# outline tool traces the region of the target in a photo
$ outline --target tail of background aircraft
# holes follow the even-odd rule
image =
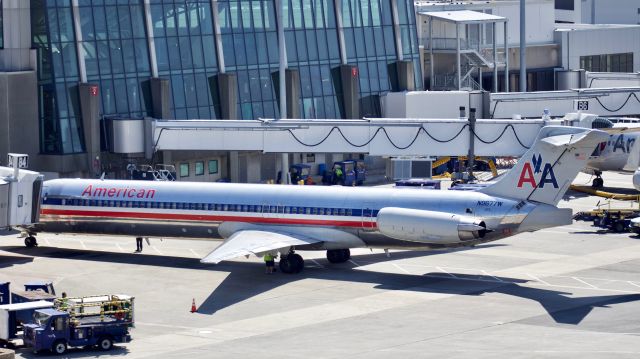
[[[494,184],[479,191],[491,195],[516,199],[529,200],[555,205],[558,203],[577,175],[585,166],[590,155],[598,143],[608,140],[608,133],[601,131],[575,127],[547,126],[541,129],[533,145],[521,158],[513,168]]]

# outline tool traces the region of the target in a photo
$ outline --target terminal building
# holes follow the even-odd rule
[[[282,159],[274,154],[203,150],[194,151],[162,150],[149,159],[134,145],[131,150],[114,151],[114,142],[125,143],[112,135],[122,120],[153,118],[166,120],[291,118],[304,119],[358,119],[364,117],[384,117],[399,110],[383,105],[388,94],[414,94],[424,90],[460,90],[490,93],[519,91],[519,0],[461,1],[357,0],[0,0],[0,162],[7,152],[29,153],[32,168],[52,176],[98,176],[105,171],[111,177],[126,177],[126,167],[131,164],[163,163],[177,166],[179,180],[212,181],[223,179],[253,182],[274,178]],[[601,2],[575,0],[573,11],[565,0],[527,0],[527,91],[557,90],[582,85],[585,71],[632,73],[640,70],[640,25],[569,24],[582,21],[587,7],[597,15],[591,23],[599,23]],[[329,163],[343,154],[290,154],[291,162]],[[446,13],[467,10],[472,17],[457,18]],[[428,107],[419,113],[424,118],[435,116]],[[287,107],[280,111],[281,96]]]
[[[112,117],[191,119],[320,118],[360,118],[364,116],[380,116],[379,95],[386,92],[421,90],[422,82],[413,1],[409,0],[33,0],[2,0],[2,48],[0,52],[0,94],[3,106],[0,110],[0,153],[17,152],[30,154],[32,168],[65,176],[107,172],[129,160],[108,160],[108,119]],[[280,114],[278,105],[279,87],[278,71],[280,64],[286,65],[287,114]],[[278,39],[278,29],[284,31],[284,43]],[[278,21],[278,6],[282,9],[282,21]],[[280,57],[279,46],[287,50]]]
[[[561,23],[603,24],[625,24],[640,25],[640,3],[635,0],[555,0],[556,18],[556,22]]]
[[[579,70],[598,72],[618,72],[629,73],[640,71],[640,17],[640,6],[637,1],[616,0],[613,7],[610,1],[588,0],[526,0],[526,77],[527,89],[520,89],[520,39],[519,0],[469,1],[416,1],[417,27],[424,60],[425,88],[436,90],[482,90],[494,92],[545,91],[563,89],[563,81],[558,81],[558,77],[565,77],[563,73]],[[448,18],[445,14],[462,10],[472,10],[481,14],[461,20]],[[461,78],[460,87],[457,82],[456,53],[456,27],[460,41],[461,62],[460,66]],[[579,17],[567,22],[568,12],[581,15],[587,7],[596,15],[594,22]],[[497,73],[503,79],[494,84],[493,47],[495,43],[496,47]],[[430,41],[433,41],[433,55],[434,80],[430,81],[431,73]],[[508,68],[509,80],[504,82],[505,68]],[[633,22],[628,20],[630,11],[634,17]],[[620,23],[615,19],[628,19]],[[508,54],[505,58],[505,47]],[[563,8],[575,9],[570,11]]]

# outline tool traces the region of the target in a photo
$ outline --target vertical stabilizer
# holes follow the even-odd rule
[[[542,128],[532,147],[524,154],[513,168],[494,184],[479,191],[494,196],[533,201],[554,205],[558,203],[576,176],[585,166],[590,155],[598,143],[608,140],[608,133],[601,131],[575,127],[553,126],[547,126]]]

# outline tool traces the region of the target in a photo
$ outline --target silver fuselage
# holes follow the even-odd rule
[[[607,142],[601,143],[587,163],[585,173],[593,173],[594,171],[619,171],[624,170],[629,161],[630,155],[635,148],[635,144],[640,136],[640,132],[634,132],[632,133],[625,133],[611,134]]]
[[[526,217],[537,209],[557,210],[554,206],[491,196],[478,192],[387,188],[296,186],[249,184],[170,182],[63,179],[45,181],[40,224],[35,227],[37,231],[127,235],[149,237],[178,237],[217,238],[219,226],[233,224],[259,226],[272,228],[285,226],[298,232],[325,230],[327,234],[338,231],[355,235],[362,243],[351,243],[351,247],[401,248],[431,248],[465,246],[500,239],[520,232],[558,225],[554,223],[542,224],[534,223],[522,224]],[[423,243],[393,239],[383,235],[377,230],[376,217],[379,210],[386,207],[394,207],[450,213],[481,219],[490,231],[481,239],[456,243]]]

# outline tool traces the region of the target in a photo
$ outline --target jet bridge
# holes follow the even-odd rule
[[[28,155],[8,153],[8,167],[0,167],[0,229],[15,226],[22,226],[29,225],[39,222],[40,199],[43,180],[43,176],[36,172],[25,170],[28,165]]]
[[[146,141],[146,151],[149,158],[154,151],[182,150],[259,151],[265,153],[360,153],[375,156],[467,156],[472,145],[476,156],[520,156],[531,146],[541,128],[547,123],[560,123],[542,120],[446,119],[383,119],[337,120],[321,120],[166,120],[152,120],[151,125],[151,139]]]

